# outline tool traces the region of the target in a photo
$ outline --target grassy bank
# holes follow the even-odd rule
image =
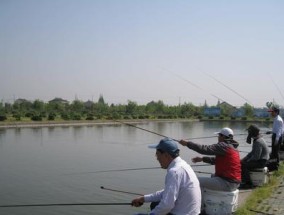
[[[280,178],[284,176],[284,163],[282,162],[278,171],[273,172],[269,179],[269,183],[252,191],[251,195],[247,199],[245,204],[239,208],[238,209],[235,213],[237,215],[253,215],[257,214],[254,211],[261,202],[262,200],[267,199],[272,195],[274,191],[278,186],[280,182]]]

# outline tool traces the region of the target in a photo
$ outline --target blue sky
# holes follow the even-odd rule
[[[141,104],[161,100],[166,104],[173,105],[186,102],[190,102],[196,105],[204,104],[205,99],[209,105],[215,105],[219,98],[239,107],[248,101],[252,106],[263,107],[267,101],[274,101],[284,106],[284,60],[284,1],[241,0],[237,1],[157,0],[16,0],[0,0],[0,99],[5,102],[11,102],[19,97],[31,100],[39,99],[45,101],[58,97],[72,101],[77,98],[83,101],[91,100],[97,101],[101,93],[107,103],[124,104],[130,100]]]

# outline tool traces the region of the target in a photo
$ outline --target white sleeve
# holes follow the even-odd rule
[[[176,199],[177,200],[179,192],[180,184],[180,178],[178,174],[174,171],[169,171],[166,177],[165,188],[163,192],[162,197],[159,204],[150,212],[156,215],[157,214],[165,214],[170,213],[170,211],[174,208],[175,204]]]

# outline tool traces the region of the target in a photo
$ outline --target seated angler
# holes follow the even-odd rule
[[[165,138],[160,141],[158,145],[154,146],[156,150],[156,157],[162,168],[167,170],[166,176],[165,178],[164,189],[158,191],[151,194],[145,195],[137,198],[132,201],[132,205],[136,207],[142,206],[144,202],[152,202],[150,215],[196,215],[200,214],[201,200],[201,193],[200,189],[199,182],[194,172],[188,163],[182,159],[179,155],[179,150],[176,141],[169,139]]]
[[[250,177],[250,171],[257,168],[264,168],[266,165],[268,161],[269,157],[269,150],[267,145],[265,141],[261,136],[259,133],[260,129],[255,125],[250,125],[247,130],[248,132],[247,141],[250,145],[252,140],[252,150],[241,160],[242,174],[242,182],[240,188],[248,188],[252,187],[252,183]]]
[[[241,169],[239,153],[237,149],[237,142],[233,138],[233,131],[229,128],[223,128],[218,134],[218,142],[214,144],[210,145],[203,145],[191,142],[191,141],[180,140],[179,143],[201,154],[208,155],[213,155],[209,157],[206,156],[202,157],[196,157],[192,159],[193,163],[202,161],[211,164],[215,164],[215,172],[214,177],[198,177],[200,184],[201,188],[207,188],[212,190],[225,191],[229,192],[234,191],[238,188],[241,181]]]

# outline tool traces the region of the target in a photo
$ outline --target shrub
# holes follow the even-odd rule
[[[81,120],[81,115],[77,113],[73,113],[71,116],[71,119],[74,120]]]
[[[35,115],[31,117],[31,120],[34,121],[42,121],[42,117],[39,115]]]
[[[17,121],[20,121],[21,119],[21,114],[17,113],[14,113],[13,116]]]
[[[54,113],[49,113],[48,118],[48,120],[52,120],[50,121],[55,120],[56,116],[56,114]]]
[[[0,116],[0,121],[5,121],[7,119],[6,115],[2,114]]]
[[[66,113],[62,113],[61,116],[62,119],[65,120],[70,120],[70,116]]]

